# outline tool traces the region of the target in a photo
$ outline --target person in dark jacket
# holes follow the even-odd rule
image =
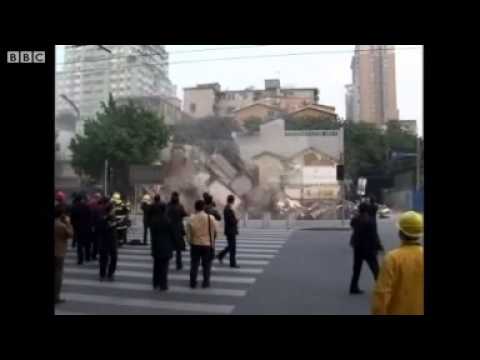
[[[100,216],[101,216],[98,228],[99,238],[100,268],[100,281],[104,281],[107,275],[108,281],[114,281],[114,273],[115,273],[118,256],[118,247],[117,232],[116,228],[117,224],[117,220],[114,213],[114,205],[106,199],[102,200],[105,204]],[[107,266],[108,268],[108,275],[107,272]]]
[[[101,219],[101,210],[102,202],[101,204],[102,197],[100,193],[95,193],[88,204],[90,208],[92,215],[92,224],[91,251],[92,249],[91,257],[93,261],[97,261],[97,256],[99,252],[98,248],[99,244],[99,227]]]
[[[213,197],[208,193],[204,193],[203,195],[205,207],[204,206],[204,211],[208,214],[214,216],[215,220],[220,221],[221,221],[221,216],[217,209],[216,210],[216,205],[214,201],[213,202]]]
[[[358,283],[363,262],[366,261],[370,268],[376,281],[379,271],[379,266],[377,258],[378,249],[378,240],[375,227],[374,222],[369,213],[369,205],[363,202],[359,207],[359,214],[351,220],[351,227],[353,228],[353,232],[351,242],[354,252],[354,256],[353,273],[350,286],[350,294],[360,294],[364,292],[359,289]]]
[[[171,223],[175,250],[176,254],[176,269],[180,271],[183,267],[182,260],[182,252],[186,250],[185,238],[185,230],[183,222],[183,219],[188,216],[183,206],[180,202],[179,198],[179,194],[177,192],[173,192],[171,196],[171,200],[167,208],[167,215]]]
[[[153,288],[162,291],[168,290],[168,276],[169,262],[173,254],[174,244],[172,233],[172,228],[169,220],[167,216],[166,204],[161,201],[160,195],[155,195],[153,204],[150,207],[148,214],[149,226],[151,234],[151,255],[153,258]]]
[[[150,195],[146,194],[142,197],[141,208],[143,216],[143,231],[144,229],[143,236],[143,244],[147,246],[148,230],[148,211],[151,204],[151,200]]]
[[[227,196],[227,205],[225,206],[224,213],[225,233],[227,240],[228,244],[226,248],[219,253],[217,257],[221,264],[223,260],[228,251],[230,255],[230,267],[235,268],[239,267],[236,263],[236,237],[238,234],[238,220],[232,207],[235,201],[235,197],[232,195]]]
[[[89,262],[91,253],[90,249],[91,245],[92,229],[92,212],[86,202],[85,196],[81,194],[76,194],[73,205],[71,209],[71,221],[74,231],[74,240],[77,245],[77,256],[78,264],[82,265],[84,261]]]

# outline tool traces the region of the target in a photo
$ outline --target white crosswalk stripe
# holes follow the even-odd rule
[[[216,267],[215,264],[212,268],[212,272],[225,273],[253,274],[261,274],[264,270],[261,268],[244,268]],[[117,267],[126,268],[152,269],[152,261],[147,260],[144,262],[139,262],[117,261]],[[77,261],[69,259],[65,261],[65,264],[74,265]],[[190,267],[184,266],[182,271],[190,272]],[[177,269],[175,265],[171,264],[169,268],[173,270]],[[96,265],[96,263],[94,264],[91,265]]]
[[[216,259],[212,267],[211,288],[201,289],[202,271],[200,266],[198,278],[199,287],[194,290],[189,287],[190,258],[188,250],[182,253],[183,270],[176,270],[175,257],[170,260],[169,281],[169,288],[167,292],[154,291],[151,284],[152,274],[152,259],[150,255],[150,246],[126,245],[118,249],[118,259],[114,282],[99,281],[98,262],[85,263],[81,266],[77,265],[75,249],[69,249],[65,261],[62,295],[67,301],[56,306],[56,315],[149,314],[181,314],[189,315],[193,314],[220,315],[231,314],[237,304],[247,293],[248,289],[264,271],[271,261],[281,253],[281,249],[288,239],[289,230],[241,229],[241,233],[237,238],[237,263],[241,268],[229,268],[228,253],[222,266]],[[217,253],[228,244],[223,236],[216,244]]]

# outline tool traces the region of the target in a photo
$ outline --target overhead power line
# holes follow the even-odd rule
[[[207,48],[191,50],[180,51],[168,52],[169,55],[176,54],[192,53],[213,51],[228,50],[236,50],[256,48],[270,46],[272,45],[255,45],[253,46],[227,47]],[[96,62],[109,61],[113,59],[119,59],[126,58],[133,55],[114,55],[102,58],[83,61],[56,62],[56,65],[66,65],[80,63],[91,63]],[[163,57],[163,55],[155,51],[151,53],[143,53],[140,55],[135,56],[139,56],[152,57],[159,56]],[[79,46],[75,45],[74,47],[82,47],[88,45],[83,45]],[[102,49],[107,50],[103,47],[102,45]],[[110,49],[107,51],[111,53]]]
[[[325,51],[303,52],[295,53],[273,54],[268,54],[248,56],[227,57],[219,58],[200,59],[179,61],[170,62],[169,65],[175,65],[221,61],[232,61],[239,60],[258,59],[263,58],[286,57],[296,56],[317,55],[335,54],[344,53],[350,53],[362,51],[373,51],[371,50],[334,50],[330,51]],[[78,70],[60,71],[63,73],[69,73],[78,74],[96,72],[104,70],[105,69],[82,69]],[[144,67],[146,64],[138,64],[134,65],[121,66],[120,68],[129,69],[139,67]],[[396,49],[396,51],[413,50],[421,50],[421,47],[408,47],[404,48]]]

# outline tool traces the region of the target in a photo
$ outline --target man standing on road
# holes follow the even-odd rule
[[[100,263],[100,281],[104,281],[107,274],[109,281],[114,281],[114,274],[116,269],[118,249],[117,230],[116,232],[117,220],[114,214],[114,207],[112,203],[105,199],[106,204],[102,213],[102,217],[99,226],[99,241]],[[107,266],[108,268],[108,276],[107,273]]]
[[[130,226],[129,209],[125,202],[122,199],[120,193],[115,193],[112,198],[114,205],[114,212],[117,219],[117,236],[119,243],[119,247],[127,243],[127,233]]]
[[[186,248],[185,239],[184,241],[185,233],[183,219],[188,216],[183,206],[180,202],[179,195],[177,192],[173,192],[171,196],[171,200],[167,208],[167,215],[171,223],[173,234],[174,244],[176,255],[176,270],[182,270],[183,266],[182,261],[182,253]]]
[[[143,215],[143,227],[144,231],[143,236],[143,245],[147,245],[148,231],[148,211],[151,204],[151,200],[150,195],[146,194],[145,194],[142,200],[141,207],[141,208]]]
[[[236,263],[236,237],[238,234],[238,220],[232,207],[235,201],[234,195],[229,195],[227,198],[227,205],[225,206],[224,213],[225,233],[227,240],[228,244],[226,248],[218,254],[218,258],[221,264],[223,260],[228,251],[230,255],[230,267],[235,268],[240,268]]]
[[[84,261],[89,262],[91,253],[90,249],[92,233],[92,213],[86,202],[85,196],[82,194],[77,194],[74,199],[74,203],[71,210],[71,221],[74,231],[74,240],[76,240],[77,248],[77,255],[78,265],[82,265]]]
[[[101,218],[101,204],[100,202],[102,197],[100,193],[95,193],[90,201],[88,205],[89,205],[92,215],[92,231],[91,235],[92,253],[91,257],[93,261],[97,260],[99,241],[99,229],[98,229]]]
[[[68,238],[69,239],[73,237],[73,228],[71,225],[64,206],[58,205],[55,208],[55,229],[54,227],[55,235],[55,252],[54,256],[55,260],[55,281],[54,285],[55,289],[55,304],[62,303],[66,300],[61,299],[60,296],[63,278],[64,260],[66,254]]]
[[[160,196],[156,195],[154,198],[154,202],[150,207],[148,216],[149,222],[149,226],[151,233],[151,254],[153,258],[153,288],[162,291],[168,290],[168,278],[169,262],[172,256],[174,247],[174,243],[171,224],[167,216],[166,204],[162,202]]]
[[[411,211],[401,214],[398,222],[399,234],[402,244],[400,247],[388,253],[385,257],[374,292],[372,308],[372,314],[377,315],[424,315],[424,267],[423,248],[420,243],[420,239],[423,234],[423,218],[421,214]]]
[[[217,231],[217,224],[215,218],[205,212],[205,205],[203,200],[197,200],[195,204],[196,213],[190,218],[187,228],[187,237],[191,245],[191,258],[190,281],[190,286],[192,289],[196,288],[197,284],[198,267],[201,259],[203,274],[203,282],[202,287],[206,288],[210,287],[210,276],[212,260],[213,260],[215,252],[215,238]]]
[[[351,244],[354,250],[354,256],[353,273],[350,286],[350,294],[360,294],[364,292],[359,289],[358,283],[363,262],[365,260],[369,266],[373,274],[375,279],[377,279],[379,268],[377,257],[377,253],[379,249],[377,236],[375,230],[373,219],[368,215],[369,207],[365,202],[359,205],[359,214],[352,219],[351,226],[353,228],[353,232],[351,240]]]

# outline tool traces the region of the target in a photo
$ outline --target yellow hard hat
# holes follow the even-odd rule
[[[150,195],[146,194],[145,194],[143,198],[143,201],[146,202],[150,202],[151,200],[151,199]]]
[[[414,238],[418,238],[422,236],[424,227],[423,220],[423,215],[413,211],[409,211],[402,214],[401,215],[398,221],[397,226],[401,232],[410,237]]]
[[[116,201],[121,200],[121,197],[119,193],[117,192],[118,193],[114,193],[112,197],[113,200]]]

